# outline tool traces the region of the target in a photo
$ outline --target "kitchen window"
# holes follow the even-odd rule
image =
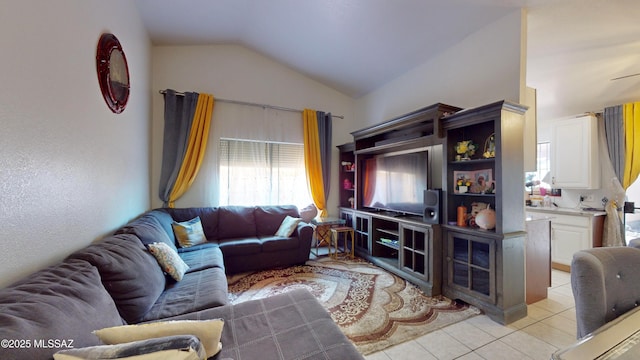
[[[525,175],[525,183],[540,181],[540,185],[535,185],[533,190],[537,190],[542,187],[549,189],[552,187],[552,182],[550,173],[551,167],[550,156],[551,158],[550,147],[550,142],[537,143],[537,172],[527,172]],[[525,191],[531,191],[531,186],[525,186]]]

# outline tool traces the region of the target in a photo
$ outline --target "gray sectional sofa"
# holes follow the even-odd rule
[[[274,235],[286,216],[301,217],[296,206],[264,206],[254,207],[226,206],[228,207],[209,208],[163,209],[150,212],[169,230],[170,222],[157,212],[161,211],[170,215],[171,219],[180,222],[189,220],[197,216],[201,218],[205,236],[212,243],[217,244],[224,255],[226,272],[230,274],[260,269],[289,266],[303,263],[308,260],[312,242],[313,229],[308,223],[300,222],[296,229],[290,237],[285,238]],[[173,232],[168,231],[172,237]]]
[[[270,298],[233,305],[228,304],[226,273],[303,264],[309,257],[313,228],[301,221],[288,237],[274,235],[286,216],[299,217],[297,208],[290,206],[267,206],[262,207],[243,207],[156,209],[143,214],[101,241],[75,252],[60,263],[37,272],[0,291],[0,339],[9,339],[0,348],[0,359],[49,359],[59,350],[97,346],[103,343],[91,332],[107,327],[164,321],[223,319],[222,350],[214,359],[289,359],[312,358],[359,359],[363,358],[334,323],[319,302],[306,290],[295,291]],[[166,273],[149,250],[150,244],[161,242],[173,249],[188,268],[178,282]],[[171,224],[189,220],[200,217],[206,241],[183,249],[177,240]]]

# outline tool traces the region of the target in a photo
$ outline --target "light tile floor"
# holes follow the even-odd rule
[[[511,324],[505,326],[491,320],[485,315],[479,315],[462,322],[451,325],[416,339],[367,356],[366,360],[399,360],[403,359],[442,360],[456,359],[465,360],[492,360],[509,359],[528,360],[532,359],[549,360],[555,351],[569,346],[576,342],[576,330],[575,311],[569,273],[552,270],[552,285],[548,292],[548,298],[528,306],[528,316]]]

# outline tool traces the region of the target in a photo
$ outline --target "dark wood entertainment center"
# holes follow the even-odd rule
[[[523,164],[523,132],[525,107],[504,100],[467,110],[438,103],[352,133],[355,142],[338,146],[340,154],[340,192],[339,196],[340,216],[355,229],[355,250],[358,255],[417,285],[429,296],[442,294],[450,298],[463,300],[480,308],[495,321],[506,324],[526,316],[524,263],[525,233],[523,194],[524,175]],[[428,164],[427,189],[440,189],[438,222],[432,225],[426,217],[416,214],[366,207],[364,203],[364,162],[376,156],[421,151],[428,151]],[[457,226],[457,206],[463,205],[470,210],[479,203],[486,204],[497,213],[495,228],[486,230],[473,226]],[[479,193],[462,192],[456,188],[455,175],[490,172],[491,182],[490,190]],[[476,153],[467,159],[460,159],[455,149],[457,142],[470,140],[478,146]],[[491,136],[496,150],[487,157],[483,156],[485,144]]]

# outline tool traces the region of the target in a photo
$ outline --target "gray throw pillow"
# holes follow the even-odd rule
[[[161,337],[112,345],[102,345],[82,348],[63,350],[54,354],[54,360],[101,359],[127,359],[144,355],[153,355],[153,358],[160,359],[185,360],[206,359],[206,355],[204,347],[197,337],[193,335],[178,335],[174,336]]]

